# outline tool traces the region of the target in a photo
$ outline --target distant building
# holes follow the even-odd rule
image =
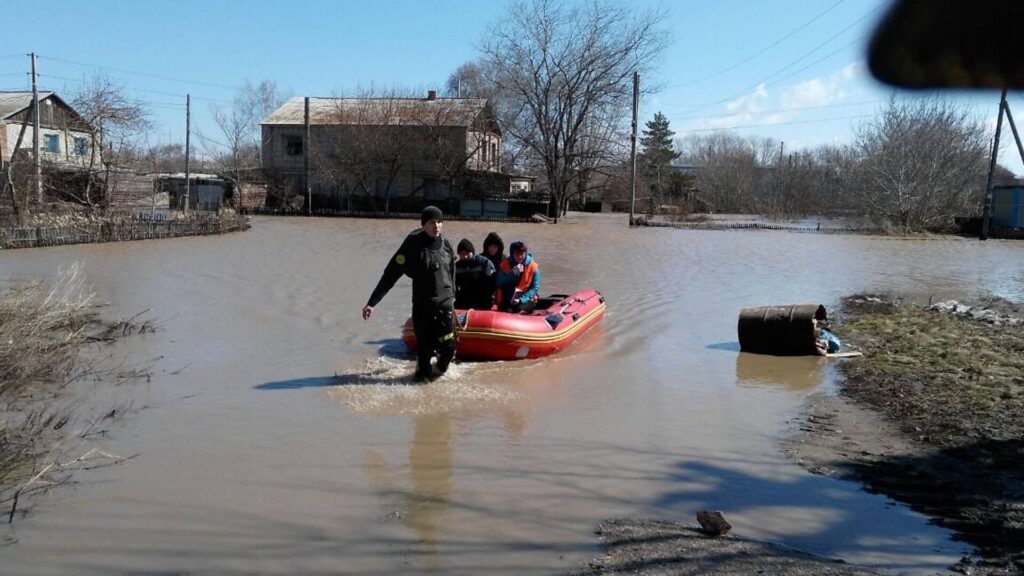
[[[453,210],[463,198],[508,199],[512,194],[532,190],[532,179],[502,172],[502,134],[488,100],[471,98],[438,98],[432,90],[425,98],[310,98],[310,142],[305,141],[305,103],[302,97],[292,98],[262,121],[262,158],[268,181],[285,190],[286,196],[305,196],[305,163],[309,155],[311,195],[314,209],[417,211],[424,202],[444,204]]]
[[[186,207],[186,189],[187,187],[188,208],[192,210],[216,211],[224,205],[225,192],[228,187],[228,183],[218,175],[192,173],[187,180],[185,173],[172,173],[170,174],[158,174],[152,175],[156,183],[156,193],[167,194],[168,207],[173,210],[180,210]]]
[[[53,92],[39,92],[40,158],[42,162],[50,163],[59,168],[74,167],[88,167],[93,149],[93,132],[91,126],[71,107]],[[33,152],[34,125],[31,112],[32,92],[0,92],[0,157],[5,162],[10,162],[20,133],[22,137],[19,153],[30,159]],[[99,163],[96,157],[95,164]]]

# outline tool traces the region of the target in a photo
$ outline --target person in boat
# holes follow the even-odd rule
[[[501,237],[495,232],[490,232],[483,241],[483,250],[482,255],[492,262],[496,270],[500,267],[501,263],[504,259],[504,243]]]
[[[482,255],[492,262],[496,272],[500,269],[501,264],[504,259],[504,243],[501,237],[495,232],[491,232],[484,238]],[[495,298],[497,287],[497,273],[490,278],[490,292],[493,301]]]
[[[410,233],[389,261],[379,281],[362,311],[364,321],[370,318],[375,307],[403,274],[412,279],[412,316],[414,331],[417,341],[417,367],[415,378],[421,382],[432,377],[431,359],[437,354],[437,369],[441,374],[445,373],[454,357],[455,343],[453,320],[455,293],[455,269],[456,255],[450,243],[442,234],[443,214],[439,208],[430,205],[421,212],[421,228]]]
[[[456,289],[455,308],[463,310],[469,309],[488,310],[493,306],[494,291],[493,287],[496,275],[496,269],[490,260],[483,256],[475,254],[475,248],[470,240],[463,238],[458,244],[456,250],[458,257],[456,264]]]
[[[540,272],[539,267],[529,252],[526,244],[522,241],[515,241],[510,246],[510,253],[508,258],[502,261],[498,274],[496,299],[499,310],[517,312],[532,312],[539,298],[540,280]]]

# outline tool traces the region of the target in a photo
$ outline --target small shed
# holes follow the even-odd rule
[[[992,191],[991,218],[991,226],[996,227],[1014,229],[1024,229],[1024,186],[995,186]]]
[[[186,181],[186,173],[174,173],[157,175],[158,189],[162,192],[166,192],[169,196],[169,203],[172,209],[184,209],[186,189],[188,190],[188,208],[193,210],[216,211],[223,206],[225,194],[226,182],[223,178],[213,174],[190,173]]]

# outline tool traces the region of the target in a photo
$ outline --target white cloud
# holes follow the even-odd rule
[[[726,110],[733,113],[740,114],[754,114],[764,109],[762,105],[768,97],[767,88],[763,82],[757,87],[753,93],[741,97],[726,104]]]
[[[840,101],[848,96],[852,87],[856,84],[865,82],[867,75],[867,70],[863,61],[858,61],[847,65],[833,74],[800,82],[784,89],[780,96],[779,101],[782,108],[796,108],[825,106]]]

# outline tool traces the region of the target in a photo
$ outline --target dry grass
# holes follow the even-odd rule
[[[52,283],[38,282],[17,286],[0,295],[0,504],[4,505],[6,521],[13,521],[19,498],[67,481],[74,470],[117,462],[121,459],[86,446],[86,439],[95,432],[99,422],[86,423],[84,428],[71,432],[68,425],[73,420],[76,404],[65,392],[70,383],[85,376],[102,376],[106,371],[83,359],[83,349],[92,342],[109,340],[119,333],[139,332],[139,325],[132,320],[106,326],[96,321],[98,306],[94,295],[84,284],[84,277],[77,265],[63,273]],[[147,323],[142,323],[142,331],[153,328]]]
[[[1005,440],[1024,436],[1024,360],[1024,331],[1018,326],[1002,326],[961,318],[911,305],[886,302],[870,305],[849,301],[844,308],[845,319],[838,331],[845,340],[865,352],[865,360],[843,364],[842,369],[846,377],[845,394],[882,410],[913,437],[945,447],[986,440]]]

